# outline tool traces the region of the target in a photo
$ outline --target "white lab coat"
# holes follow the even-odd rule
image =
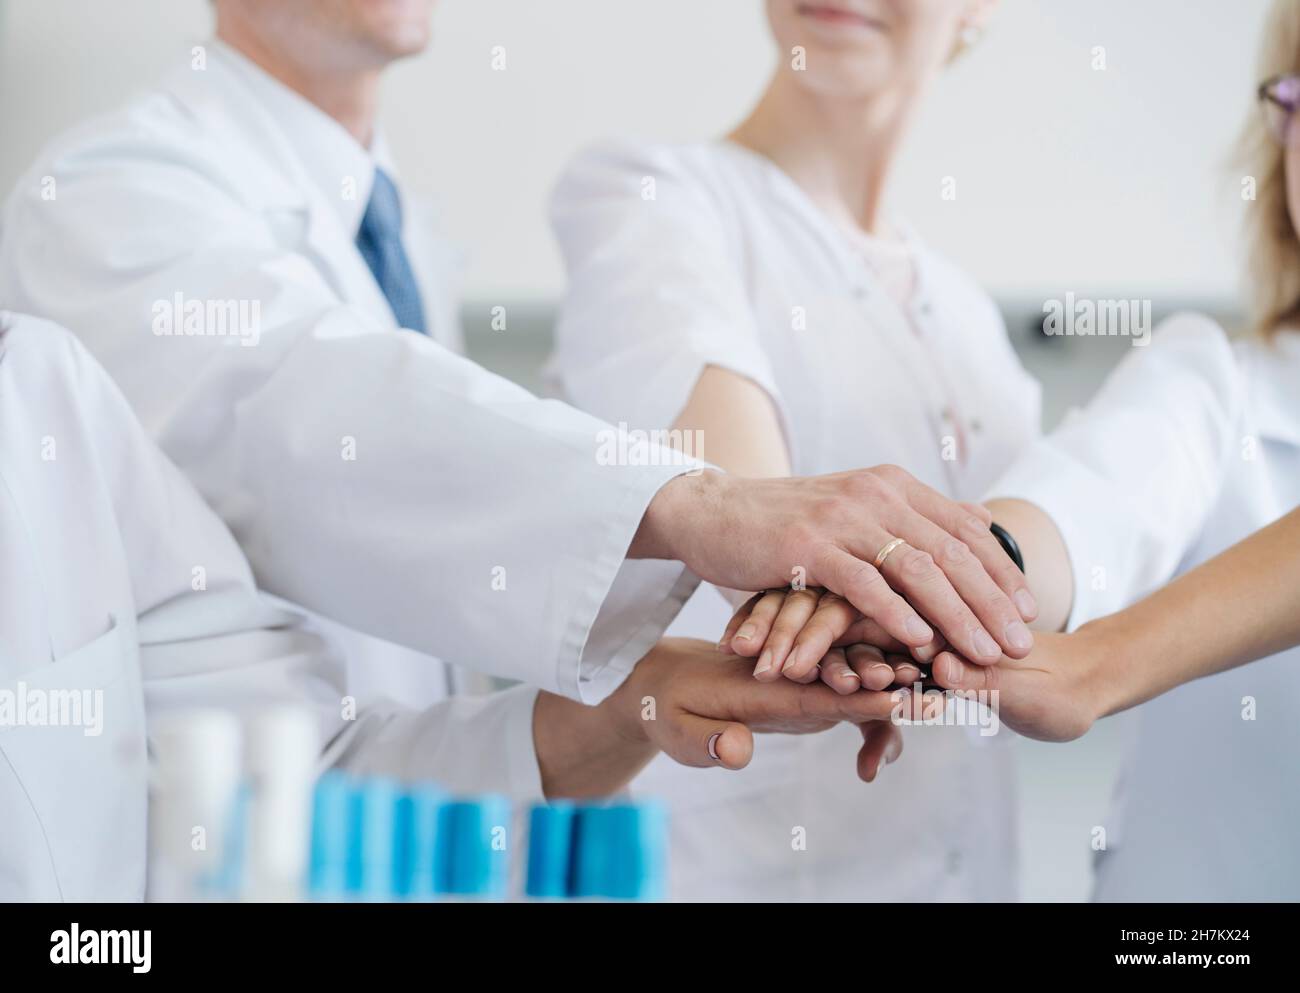
[[[96,385],[70,376],[68,341],[32,328],[0,336],[0,619],[0,693],[8,697],[0,715],[0,900],[138,900],[142,897],[145,861],[146,755],[142,689],[137,654],[134,582],[151,582],[144,560],[129,555],[117,514],[128,514],[127,529],[139,523],[122,484],[124,466],[96,445],[101,439],[92,392]],[[53,692],[75,693],[78,703],[65,709],[62,725],[52,714]],[[126,477],[132,486],[147,487],[148,481]]]
[[[417,333],[401,332],[352,239],[370,193],[374,162],[334,121],[226,48],[213,44],[202,67],[188,63],[127,107],[74,129],[45,148],[6,203],[0,249],[0,300],[71,327],[115,378],[148,431],[233,529],[264,588],[358,631],[592,703],[606,696],[661,633],[696,583],[678,563],[623,561],[650,498],[682,466],[605,466],[597,457],[604,424],[560,404],[539,399]],[[158,336],[154,307],[183,300],[259,306],[258,336]],[[445,338],[446,291],[425,288],[436,334]]]
[[[906,315],[848,237],[778,167],[737,145],[714,142],[682,146],[611,144],[586,153],[570,166],[557,187],[551,213],[570,276],[549,374],[566,398],[606,419],[649,430],[670,427],[706,365],[728,368],[758,383],[772,399],[782,422],[795,476],[896,462],[945,494],[973,500],[1039,432],[1039,387],[1018,364],[993,301],[967,276],[909,236],[918,282]],[[905,759],[868,787],[857,779],[853,761],[862,739],[852,726],[805,738],[769,737],[759,741],[751,767],[725,778],[658,760],[633,784],[636,790],[667,796],[673,809],[673,894],[680,899],[768,900],[1013,900],[1017,892],[1013,759],[1006,734],[982,738],[974,728],[950,727],[905,728]],[[714,588],[700,589],[670,632],[717,639],[731,611]]]
[[[1059,526],[1072,559],[1075,595],[1070,627],[1121,608],[1300,505],[1300,332],[1286,330],[1271,345],[1253,340],[1232,347],[1218,327],[1202,316],[1180,315],[1165,322],[1147,348],[1135,349],[1085,408],[1036,444],[990,489],[990,495],[1027,499],[1045,509]],[[1137,708],[1135,738],[1121,773],[1114,810],[1104,824],[1106,849],[1098,853],[1095,897],[1100,900],[1225,902],[1300,899],[1300,719],[1300,648],[1185,685]],[[1079,837],[1091,839],[1094,825],[1088,825]]]
[[[138,900],[145,887],[146,725],[171,711],[213,706],[244,716],[277,703],[314,708],[319,718],[322,765],[444,783],[453,792],[491,791],[534,800],[542,795],[530,734],[534,690],[521,686],[485,698],[440,700],[421,713],[373,704],[351,721],[343,715],[344,665],[337,648],[313,630],[304,613],[256,590],[249,565],[226,527],[144,433],[118,389],[73,336],[47,322],[0,313],[0,586],[0,693],[28,701],[20,716],[0,705],[0,900]],[[90,694],[79,724],[41,724],[31,701],[67,690]]]

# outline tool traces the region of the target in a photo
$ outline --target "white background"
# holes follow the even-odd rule
[[[1024,299],[1133,291],[1162,300],[1225,298],[1234,291],[1234,222],[1240,207],[1239,175],[1226,168],[1226,154],[1254,93],[1253,55],[1264,0],[1005,0],[978,48],[949,70],[929,104],[896,177],[897,203],[927,239],[965,265],[998,297]],[[544,219],[546,194],[566,159],[591,140],[612,133],[686,141],[723,133],[742,116],[761,88],[775,59],[759,0],[442,0],[436,9],[434,43],[427,55],[399,66],[388,81],[385,118],[404,179],[415,189],[440,196],[448,232],[466,249],[465,291],[474,298],[552,298],[563,275]],[[40,143],[89,111],[113,106],[205,38],[211,16],[205,0],[5,0],[0,31],[0,187],[8,189]],[[506,49],[507,71],[492,71],[491,50],[499,44]],[[939,199],[944,175],[957,182],[956,202]],[[1092,70],[1092,48],[1105,47],[1107,69]]]

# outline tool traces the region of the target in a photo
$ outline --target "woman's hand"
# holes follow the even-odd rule
[[[942,651],[932,664],[932,682],[946,690],[965,692],[986,691],[991,694],[989,704],[1003,723],[1025,736],[1048,741],[1069,741],[1084,735],[1098,718],[1108,712],[1105,664],[1118,650],[1101,629],[1087,624],[1072,634],[1038,633],[1033,650],[1026,659],[1006,659],[994,666],[975,666],[949,650]]]
[[[758,659],[752,674],[760,681],[771,681],[783,676],[800,684],[819,678],[838,692],[849,693],[862,689],[881,690],[893,684],[909,685],[922,675],[918,665],[908,655],[909,648],[891,637],[881,626],[834,593],[814,588],[799,590],[777,590],[756,594],[734,614],[718,646],[725,652]],[[923,648],[912,650],[912,655],[928,660],[947,645],[938,638]]]

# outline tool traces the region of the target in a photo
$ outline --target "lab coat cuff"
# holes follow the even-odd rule
[[[600,704],[617,687],[660,638],[699,584],[699,579],[679,562],[660,560],[626,560],[627,551],[653,497],[672,479],[704,467],[699,462],[673,466],[646,467],[611,522],[606,547],[600,558],[599,573],[609,579],[596,585],[598,592],[585,615],[593,619],[586,625],[577,617],[568,636],[579,647],[574,653],[579,661],[571,673],[562,673],[561,693],[588,705]]]
[[[508,789],[511,799],[520,802],[539,802],[545,800],[539,764],[536,753],[534,733],[534,711],[539,690],[522,684],[500,693],[504,724]]]
[[[1122,561],[1123,556],[1111,548],[1118,539],[1111,515],[1097,512],[1097,508],[1113,506],[1116,496],[1114,488],[1054,446],[1050,439],[1044,439],[1029,449],[990,489],[984,500],[1017,499],[1033,504],[1050,517],[1060,533],[1068,553],[1074,588],[1073,601],[1065,629],[1069,631],[1088,621],[1122,608],[1121,597],[1109,591],[1104,568],[1093,563]],[[1025,561],[1026,575],[1032,577],[1034,562]]]

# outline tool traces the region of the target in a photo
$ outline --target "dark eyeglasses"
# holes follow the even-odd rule
[[[1300,134],[1296,134],[1291,124],[1296,110],[1300,105],[1300,74],[1283,74],[1271,78],[1260,84],[1257,94],[1263,110],[1266,125],[1270,133],[1280,144],[1300,143]]]

